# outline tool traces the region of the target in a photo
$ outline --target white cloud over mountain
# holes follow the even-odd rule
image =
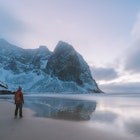
[[[104,80],[109,81],[107,80],[112,80],[118,77],[118,73],[116,72],[114,68],[109,68],[105,67],[107,68],[99,67],[91,67],[91,72],[93,76],[96,80]]]
[[[124,51],[124,69],[127,71],[135,73],[140,73],[140,13],[138,13],[138,15],[131,32],[132,38],[132,42],[130,46],[126,51],[125,53]]]
[[[24,23],[14,15],[9,12],[11,11],[5,10],[4,9],[0,7],[0,28],[1,26],[0,31],[0,36],[6,37],[8,36],[12,37],[13,34],[19,32],[25,32],[26,28],[26,26],[22,24]]]

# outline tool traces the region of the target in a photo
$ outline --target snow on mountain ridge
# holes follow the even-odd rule
[[[0,78],[0,80],[8,84],[11,90],[15,90],[19,85],[23,87],[24,91],[29,92],[101,92],[101,91],[98,87],[95,81],[92,77],[88,66],[81,55],[77,52],[75,50],[71,45],[65,42],[59,41],[59,42],[53,52],[49,51],[49,49],[45,46],[41,46],[37,49],[23,49],[13,45],[4,40],[0,39],[0,48],[4,50],[3,52],[0,52],[0,62],[1,60],[0,68],[0,72],[2,75]],[[6,52],[6,48],[8,49]],[[7,56],[7,52],[9,52],[8,54]]]
[[[45,60],[47,64],[47,62],[48,57],[52,54],[51,53],[48,48],[44,46],[37,49],[23,49],[19,47],[13,45],[2,39],[0,41],[0,48],[2,51],[0,53],[0,60],[2,65],[0,66],[7,70],[12,70],[12,72],[16,73],[27,72],[33,69],[41,69],[45,66],[42,67],[43,64],[44,66],[44,62]]]
[[[3,54],[7,53],[8,55],[14,53],[16,51],[22,50],[23,49],[11,44],[5,40],[4,39],[0,39],[0,51],[1,49],[0,54]]]

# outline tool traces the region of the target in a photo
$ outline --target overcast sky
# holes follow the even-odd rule
[[[0,38],[3,38],[13,44],[23,48],[37,48],[41,45],[46,45],[52,52],[59,40],[65,41],[72,45],[84,58],[88,63],[91,67],[91,69],[93,76],[99,85],[100,86],[107,90],[105,87],[110,86],[112,84],[116,85],[120,85],[122,90],[124,84],[124,92],[127,86],[126,85],[130,87],[137,83],[136,89],[140,92],[140,70],[140,0],[0,0]],[[113,89],[117,92],[117,87]]]

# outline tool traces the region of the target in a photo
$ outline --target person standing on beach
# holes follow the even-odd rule
[[[19,111],[19,117],[22,118],[23,117],[22,114],[22,106],[24,103],[24,97],[22,92],[22,88],[20,86],[17,91],[15,93],[14,98],[16,107],[15,110],[15,117],[16,119]]]

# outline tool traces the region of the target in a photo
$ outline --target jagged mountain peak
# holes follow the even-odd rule
[[[24,49],[11,44],[5,40],[4,39],[0,39],[0,55],[1,65],[5,70],[9,70],[16,74],[19,74],[23,72],[28,72],[34,69],[44,69],[47,63],[48,58],[51,53],[47,47],[45,46],[40,46],[39,48],[35,49]]]
[[[41,45],[41,47],[40,45],[38,49],[39,51],[40,52],[45,53],[43,52],[51,53],[51,52],[48,48],[47,46]]]
[[[75,51],[72,45],[68,44],[68,43],[63,41],[59,41],[55,48],[54,53],[58,52],[57,53],[64,51],[63,52],[65,51],[66,52],[72,51]]]
[[[5,50],[6,51],[13,51],[19,49],[17,50],[22,49],[22,48],[16,46],[10,43],[4,39],[0,39],[0,46],[1,52]]]
[[[60,61],[62,61],[60,62],[65,61],[65,57],[66,58],[69,59],[73,57],[73,58],[78,57],[77,54],[78,54],[72,45],[68,44],[67,42],[59,41],[55,48],[55,49],[52,56],[50,57],[54,58],[52,57],[57,57],[59,62]],[[68,60],[66,60],[66,61],[70,61]]]
[[[63,47],[61,46],[65,47],[63,46],[67,47],[66,46],[68,47],[73,46],[68,43],[64,41],[61,41],[61,40],[57,43],[56,47],[61,47],[59,46]]]
[[[3,47],[15,48],[19,48],[19,47],[14,45],[10,43],[4,39],[0,39],[0,45],[1,49]]]
[[[44,50],[44,49],[48,49],[45,45],[41,45],[40,47],[39,45],[39,49]]]
[[[69,67],[73,67],[74,69],[76,62],[79,66],[79,64],[77,57],[78,58],[77,54],[75,50],[72,46],[65,42],[61,41],[59,41],[53,53],[48,60],[47,66],[46,68],[46,72],[52,76],[56,76],[60,79],[62,80],[66,80],[67,79],[64,75],[65,78],[64,79],[62,75],[64,74],[63,71],[64,69],[64,71]],[[70,80],[73,80],[71,79],[67,78]],[[71,68],[70,69],[71,71]]]
[[[0,44],[10,44],[8,41],[2,38],[0,38]]]

